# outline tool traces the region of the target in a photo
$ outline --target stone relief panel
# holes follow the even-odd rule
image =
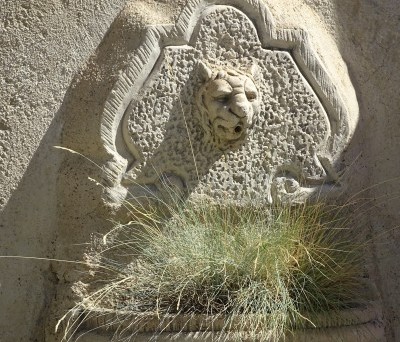
[[[270,41],[267,48],[260,39],[266,35],[244,11],[234,6],[222,5],[208,5],[199,13],[193,8],[181,17],[176,26],[150,29],[143,48],[154,51],[131,63],[136,67],[136,74],[128,69],[122,74],[120,83],[116,85],[106,105],[104,123],[102,129],[103,138],[112,158],[107,166],[114,176],[110,181],[114,190],[129,192],[131,196],[159,196],[165,183],[172,184],[179,194],[205,194],[217,199],[240,201],[254,200],[270,202],[274,199],[301,197],[330,184],[337,185],[339,167],[334,162],[345,146],[350,135],[344,106],[340,105],[340,98],[327,105],[329,98],[338,94],[314,87],[318,78],[300,69],[301,62],[293,49],[293,40],[288,44],[292,49],[274,48]],[[272,20],[262,15],[263,24]],[[186,42],[176,37],[189,36]],[[182,26],[186,25],[187,33],[182,34]],[[270,28],[269,36],[274,36]]]

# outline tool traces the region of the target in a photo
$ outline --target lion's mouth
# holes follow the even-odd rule
[[[247,127],[244,125],[240,123],[233,127],[227,127],[222,125],[218,125],[216,128],[216,133],[220,140],[225,142],[232,143],[236,142],[243,139],[245,135]]]
[[[234,129],[234,132],[239,134],[240,133],[243,131],[243,127],[241,125],[237,125]]]

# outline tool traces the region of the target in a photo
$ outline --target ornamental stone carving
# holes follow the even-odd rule
[[[158,196],[162,189],[163,179],[169,179],[182,194],[206,194],[215,198],[228,198],[233,201],[253,200],[272,202],[273,198],[288,198],[308,194],[330,184],[336,187],[340,166],[335,161],[344,149],[351,134],[347,110],[337,90],[314,55],[305,33],[298,30],[276,30],[269,12],[261,2],[249,0],[248,6],[241,6],[235,1],[226,1],[226,5],[216,5],[206,2],[191,1],[175,26],[150,27],[143,43],[113,89],[106,104],[101,132],[110,159],[107,165],[110,194],[121,191],[134,196]]]
[[[199,71],[204,82],[196,96],[197,105],[201,115],[200,121],[206,133],[212,135],[217,144],[217,147],[224,150],[236,146],[245,139],[254,117],[258,115],[260,111],[260,104],[261,98],[255,83],[255,79],[258,75],[256,65],[251,66],[247,73],[239,70],[217,68],[214,71],[202,62],[199,62]]]

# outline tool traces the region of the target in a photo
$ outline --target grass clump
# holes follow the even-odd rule
[[[104,255],[119,255],[119,259],[105,257],[101,260],[114,275],[95,291],[87,295],[81,303],[86,311],[101,307],[139,315],[141,322],[144,317],[157,317],[162,321],[164,317],[189,317],[205,314],[223,322],[218,329],[241,342],[246,337],[260,341],[277,341],[294,329],[313,325],[318,314],[354,307],[360,301],[360,274],[362,269],[361,244],[352,238],[352,231],[338,209],[320,203],[281,207],[236,206],[201,202],[188,202],[176,207],[164,216],[154,214],[136,215],[132,223],[119,228],[118,238],[114,238]],[[131,326],[140,323],[133,320]]]

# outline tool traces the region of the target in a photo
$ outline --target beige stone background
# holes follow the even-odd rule
[[[90,233],[107,229],[104,219],[108,216],[86,176],[95,172],[89,163],[52,147],[63,143],[95,158],[100,152],[92,141],[96,135],[90,128],[91,119],[97,120],[106,97],[121,68],[140,40],[140,30],[145,24],[172,23],[184,1],[160,0],[132,1],[110,31],[112,23],[125,4],[126,0],[0,0],[0,255],[79,259],[83,244],[89,240]],[[355,88],[360,110],[360,120],[349,146],[348,162],[353,178],[351,186],[352,191],[365,190],[365,197],[373,199],[365,213],[371,234],[377,236],[374,251],[375,273],[384,303],[388,341],[400,341],[400,278],[399,255],[400,233],[396,227],[400,221],[400,13],[398,0],[265,0],[279,27],[301,27],[308,31],[317,52],[329,57],[332,44],[337,46]],[[73,265],[53,261],[0,257],[0,342],[60,340],[51,334],[53,324],[61,313],[54,309],[54,304],[65,300],[56,289],[68,286],[73,279],[68,271]],[[332,51],[332,64],[336,57]]]

